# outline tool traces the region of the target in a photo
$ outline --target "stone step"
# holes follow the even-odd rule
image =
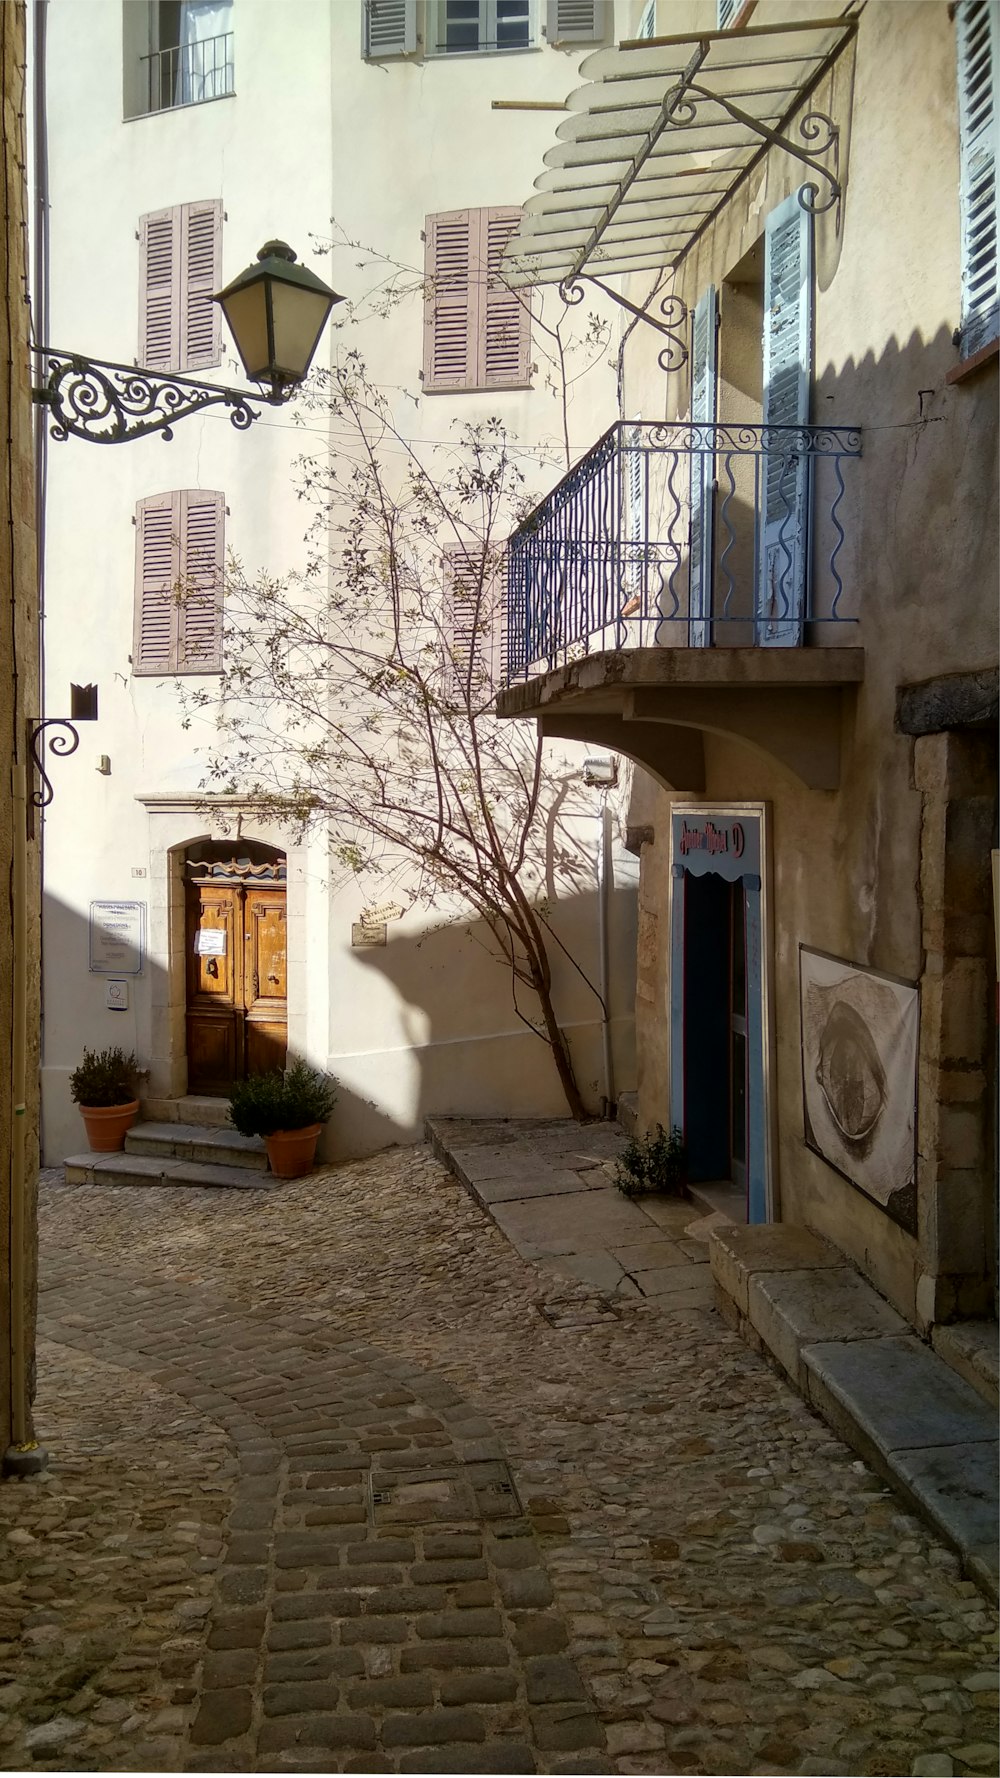
[[[254,1167],[202,1163],[170,1157],[130,1152],[102,1153],[87,1151],[67,1158],[64,1164],[66,1183],[73,1184],[188,1187],[270,1191],[279,1183],[273,1176]]]
[[[165,1157],[205,1164],[215,1164],[249,1168],[265,1171],[268,1163],[264,1145],[260,1138],[242,1136],[230,1126],[223,1128],[211,1128],[195,1124],[175,1122],[139,1122],[130,1129],[125,1138],[125,1149],[128,1153],[153,1157]]]
[[[209,1127],[229,1127],[228,1117],[229,1101],[228,1097],[186,1095],[174,1098],[147,1095],[141,1099],[141,1116],[147,1121],[179,1122]]]
[[[997,1320],[986,1319],[936,1326],[932,1334],[933,1348],[947,1364],[973,1386],[985,1401],[996,1411],[1000,1406],[1000,1331]]]

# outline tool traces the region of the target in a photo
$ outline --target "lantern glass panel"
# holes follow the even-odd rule
[[[256,380],[266,379],[269,374],[269,350],[266,287],[263,279],[255,283],[233,291],[225,297],[222,304],[230,330],[248,376]]]
[[[330,297],[324,292],[316,292],[273,280],[271,292],[274,350],[274,368],[283,377],[297,381],[305,376],[331,306]]]

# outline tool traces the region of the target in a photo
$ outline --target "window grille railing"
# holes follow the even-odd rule
[[[141,58],[147,69],[148,112],[154,112],[230,95],[234,92],[233,32],[229,32],[198,41],[161,49]]]
[[[508,544],[507,681],[600,651],[656,646],[785,645],[802,641],[804,623],[854,623],[857,614],[847,608],[840,559],[846,536],[839,513],[845,490],[844,463],[861,455],[861,432],[855,428],[672,424],[627,422],[615,424],[520,526]]]

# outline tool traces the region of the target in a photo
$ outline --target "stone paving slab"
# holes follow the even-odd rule
[[[641,1243],[650,1230],[649,1221],[638,1208],[610,1186],[574,1196],[495,1204],[491,1209],[495,1222],[525,1257],[537,1258],[546,1254],[566,1254]]]
[[[714,1274],[743,1316],[748,1315],[748,1294],[750,1281],[756,1274],[843,1266],[843,1258],[831,1244],[805,1229],[783,1224],[747,1227],[721,1224],[713,1231],[710,1256]]]
[[[853,1341],[909,1334],[908,1324],[877,1292],[848,1266],[782,1271],[773,1274],[757,1273],[750,1277],[748,1291],[748,1320],[797,1386],[806,1389],[806,1368],[800,1355],[804,1345],[827,1341]]]
[[[523,1171],[485,1179],[474,1174],[469,1183],[473,1194],[487,1209],[496,1204],[552,1197],[569,1193],[578,1195],[582,1188],[588,1190],[607,1188],[607,1180],[603,1176],[594,1184],[588,1184],[580,1174],[567,1170],[529,1168],[525,1167]]]
[[[262,1174],[258,1168],[180,1160],[164,1156],[127,1153],[123,1151],[108,1153],[87,1151],[79,1155],[68,1157],[64,1164],[66,1181],[72,1184],[101,1182],[106,1185],[179,1187],[200,1186],[244,1190],[271,1191],[281,1183],[272,1174]]]

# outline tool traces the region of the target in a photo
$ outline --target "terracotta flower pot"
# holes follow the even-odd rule
[[[139,1101],[135,1100],[125,1104],[109,1107],[94,1107],[78,1106],[84,1123],[90,1150],[101,1152],[119,1151],[123,1149],[126,1134],[138,1115]]]
[[[275,1176],[283,1178],[295,1178],[306,1174],[313,1166],[318,1138],[322,1130],[322,1124],[316,1123],[297,1130],[275,1132],[264,1138],[270,1169]]]

